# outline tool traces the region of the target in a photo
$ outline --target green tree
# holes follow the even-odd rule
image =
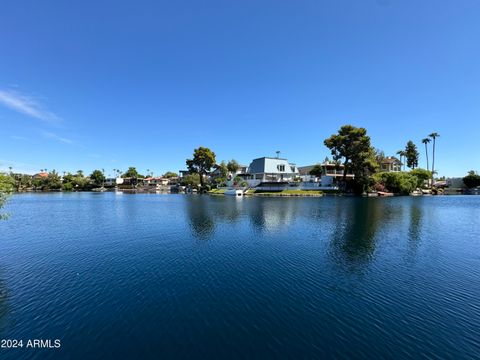
[[[15,183],[12,177],[8,175],[0,173],[0,210],[1,210],[7,201],[9,196],[14,189]],[[0,213],[0,220],[5,220],[8,216],[8,214]]]
[[[89,190],[91,187],[89,178],[84,177],[83,175],[83,171],[79,170],[76,174],[66,173],[63,177],[63,190],[68,191],[78,190],[76,191],[84,190]]]
[[[321,165],[317,164],[310,170],[309,174],[313,176],[320,177],[321,177],[323,173],[323,169],[322,169]]]
[[[193,159],[187,159],[186,164],[190,172],[195,174],[199,174],[201,187],[204,188],[204,176],[208,174],[216,162],[216,158],[215,153],[208,148],[200,147],[194,150]]]
[[[168,171],[169,172],[166,172],[163,176],[163,177],[168,178],[174,178],[178,177],[178,174],[177,173]]]
[[[469,171],[468,175],[463,178],[463,181],[466,187],[469,188],[474,188],[480,186],[480,175],[474,171],[472,170],[473,171]]]
[[[399,193],[404,195],[408,195],[417,188],[418,179],[414,176],[409,173],[403,172],[384,172],[373,175],[372,177],[377,184],[382,184],[385,188],[394,193]]]
[[[324,143],[331,151],[334,161],[343,163],[344,167],[343,182],[345,187],[347,174],[350,170],[354,175],[353,184],[355,193],[362,193],[365,189],[369,182],[369,176],[376,171],[378,167],[375,158],[375,152],[371,145],[370,139],[365,128],[358,128],[351,125],[344,125],[339,129],[338,134],[332,134],[329,138],[325,139]]]
[[[139,173],[137,171],[135,167],[129,167],[127,171],[121,176],[124,178],[132,178],[137,179],[139,177]]]
[[[127,171],[121,176],[124,178],[130,178],[130,183],[132,188],[134,188],[136,187],[138,182],[138,178],[142,177],[137,171],[135,167],[129,167]]]
[[[416,169],[414,168],[418,167],[419,153],[415,144],[411,141],[412,140],[408,141],[405,149],[405,155],[407,166],[412,169]]]
[[[95,170],[91,173],[90,178],[96,186],[102,186],[104,185],[105,177],[102,171],[100,170]]]
[[[422,188],[426,181],[428,181],[431,177],[431,172],[428,170],[423,169],[419,168],[416,168],[409,173],[417,178],[417,187]]]
[[[195,174],[190,174],[183,177],[182,182],[183,185],[195,188],[197,188],[200,183],[200,178],[199,174],[193,173]]]
[[[54,170],[52,170],[48,175],[46,183],[46,190],[60,190],[62,187],[62,181],[60,175]]]
[[[65,191],[69,191],[67,192],[73,191],[74,187],[74,185],[70,182],[65,182],[64,184],[63,182],[62,189]]]
[[[238,171],[240,167],[237,161],[233,159],[227,163],[227,167],[228,171],[232,172],[234,174]]]
[[[222,178],[226,178],[229,170],[228,169],[226,164],[225,161],[223,161],[218,165],[218,169],[220,173],[220,177]]]
[[[400,150],[395,154],[399,155],[400,159],[400,161],[404,167],[405,170],[405,162],[404,158],[406,157],[406,152],[404,150]]]
[[[432,182],[433,184],[433,179],[435,172],[435,158],[436,142],[436,138],[440,137],[440,135],[438,133],[434,132],[430,134],[429,133],[429,137],[433,139],[433,143],[432,158]]]
[[[422,142],[425,146],[426,161],[427,165],[427,170],[429,170],[429,166],[428,149],[428,143],[432,142],[431,141],[429,137],[422,139]]]

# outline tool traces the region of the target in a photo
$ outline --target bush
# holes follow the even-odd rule
[[[474,188],[480,186],[480,175],[479,175],[473,171],[470,171],[468,175],[463,178],[463,181],[466,187],[469,188]]]
[[[8,196],[14,189],[15,182],[14,181],[12,177],[8,175],[0,174],[0,209],[3,207],[7,200]],[[0,212],[0,220],[6,219],[9,216],[6,214],[1,214]]]
[[[72,191],[74,187],[72,183],[70,182],[66,182],[68,183],[63,184],[63,190],[66,191]]]
[[[431,171],[430,171],[423,169],[420,168],[409,171],[411,172],[409,173],[417,178],[417,187],[423,187],[425,182],[431,179],[432,174]]]
[[[417,177],[409,173],[399,172],[384,172],[380,173],[376,173],[373,177],[377,186],[383,185],[390,191],[394,193],[398,193],[408,195],[417,188],[418,181]]]

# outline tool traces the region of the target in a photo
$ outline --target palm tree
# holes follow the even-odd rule
[[[431,142],[430,138],[427,137],[427,138],[422,139],[422,142],[425,146],[426,156],[427,166],[427,170],[429,170],[429,164],[428,153],[428,149],[427,144]]]
[[[397,155],[399,155],[400,159],[401,164],[402,162],[402,157],[403,159],[406,155],[406,152],[404,150],[401,150],[397,151]],[[403,164],[404,166],[404,171],[405,169],[405,164]]]
[[[434,167],[435,159],[435,152],[436,138],[441,136],[438,133],[434,132],[428,135],[428,136],[433,139],[433,149],[432,154],[433,152],[432,159],[432,184],[433,182],[433,178],[435,171]]]

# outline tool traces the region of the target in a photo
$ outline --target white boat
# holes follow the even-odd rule
[[[235,189],[227,189],[226,191],[225,189],[224,195],[233,196],[243,196],[243,190]]]

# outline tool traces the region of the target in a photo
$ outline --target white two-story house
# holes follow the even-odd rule
[[[292,163],[289,163],[287,159],[270,157],[261,157],[253,160],[248,167],[245,178],[250,186],[257,186],[262,183],[284,183],[293,182],[299,175],[299,171],[296,165]]]

